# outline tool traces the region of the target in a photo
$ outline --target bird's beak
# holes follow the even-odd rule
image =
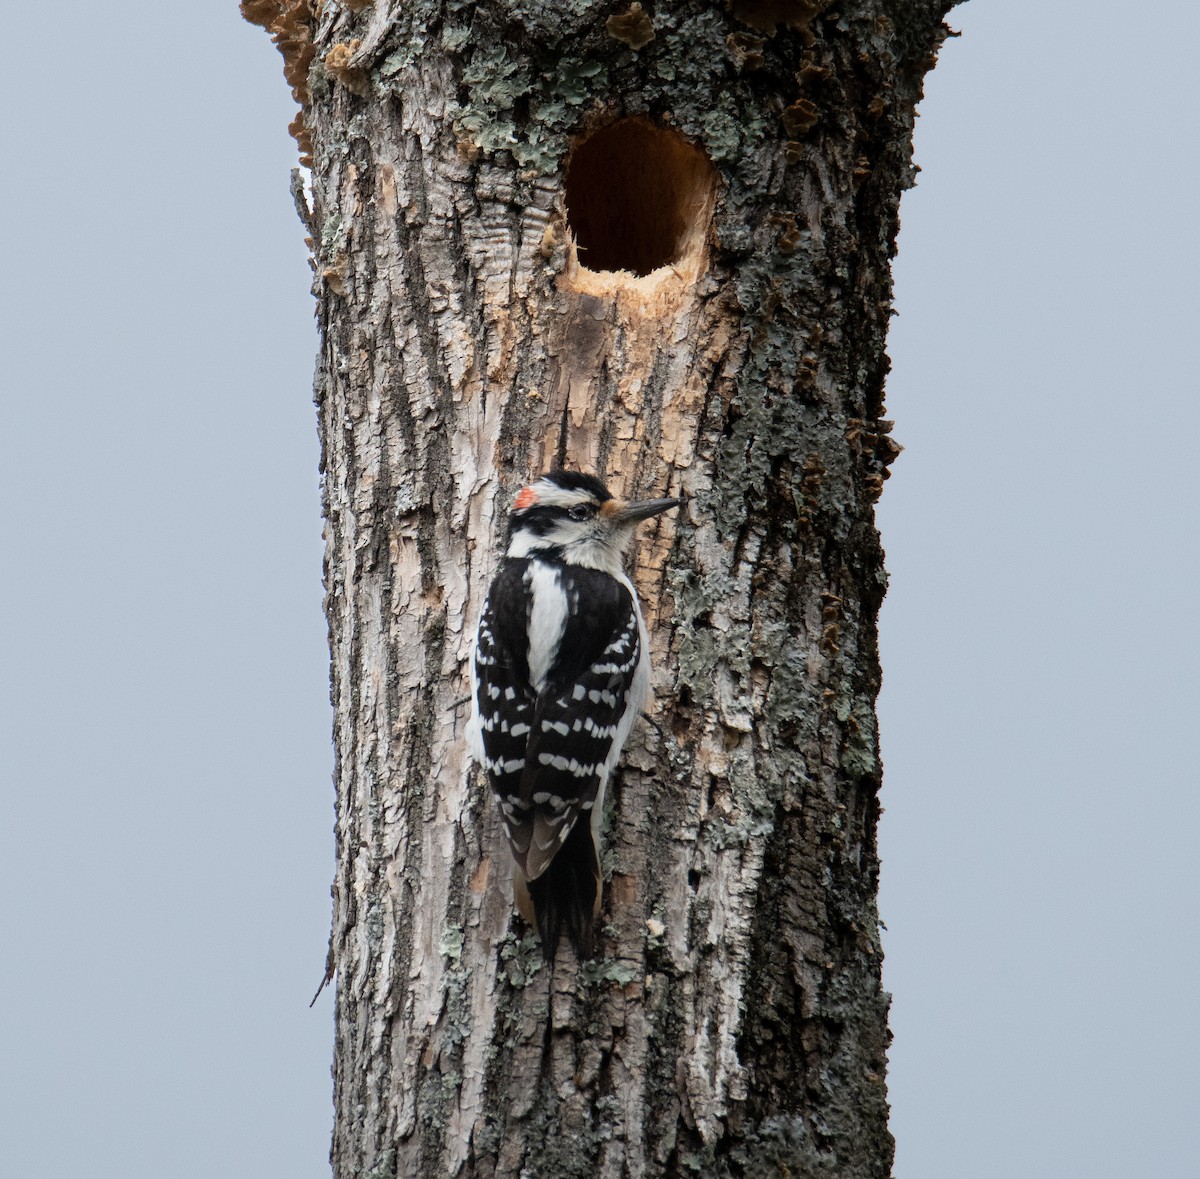
[[[602,513],[614,523],[620,524],[633,523],[652,517],[670,509],[681,505],[683,501],[675,498],[660,499],[622,503],[618,501],[610,501],[613,506],[609,510],[609,504],[605,504]]]

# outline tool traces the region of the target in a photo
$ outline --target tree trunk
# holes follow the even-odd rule
[[[321,341],[315,386],[323,453],[327,599],[335,720],[338,854],[330,960],[336,967],[336,1176],[888,1176],[892,1162],[884,1078],[887,1032],[876,906],[878,786],[876,616],[886,583],[872,509],[895,449],[882,418],[892,255],[900,193],[910,182],[913,109],[941,38],[948,0],[744,0],[637,4],[317,0],[245,0],[243,11],[276,34],[304,112],[296,130],[313,162],[312,205],[299,198],[312,237]],[[654,656],[652,722],[637,725],[610,791],[600,958],[580,966],[564,946],[552,970],[511,906],[509,857],[496,811],[464,749],[469,644],[515,490],[540,471],[559,464],[600,474],[619,495],[688,497],[642,535],[635,566]]]

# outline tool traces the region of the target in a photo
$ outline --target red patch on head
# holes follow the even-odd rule
[[[535,505],[538,501],[538,495],[532,487],[526,487],[518,493],[514,501],[513,511],[521,511],[527,509]]]

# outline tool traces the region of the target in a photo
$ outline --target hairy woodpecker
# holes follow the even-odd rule
[[[623,570],[623,559],[637,523],[680,504],[678,499],[620,502],[593,476],[556,469],[518,492],[510,518],[506,553],[484,603],[471,662],[472,686],[471,748],[499,802],[516,869],[515,888],[519,911],[538,930],[546,959],[552,962],[564,928],[580,959],[592,954],[593,922],[600,909],[599,831],[607,782],[650,686],[647,638],[634,587]]]

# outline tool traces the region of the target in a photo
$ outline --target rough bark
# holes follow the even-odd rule
[[[884,1076],[887,1033],[876,910],[878,789],[876,616],[886,583],[872,509],[895,448],[881,419],[897,201],[910,180],[913,109],[941,38],[948,0],[733,0],[731,6],[667,0],[645,10],[622,3],[246,0],[247,16],[271,28],[290,63],[313,161],[310,225],[321,341],[316,379],[327,526],[326,580],[336,744],[337,854],[331,960],[336,966],[335,1173],[339,1176],[888,1176],[892,1165]],[[643,535],[634,571],[653,640],[655,723],[637,727],[611,792],[601,959],[580,966],[565,948],[551,971],[511,907],[508,858],[496,815],[463,747],[468,644],[513,492],[534,473],[562,462],[604,475],[619,494],[686,494],[689,503]],[[650,226],[608,189],[635,184],[639,169],[659,168],[679,199]],[[651,256],[662,247],[672,263],[641,278],[580,264]],[[602,139],[604,126],[631,115],[615,142]]]

